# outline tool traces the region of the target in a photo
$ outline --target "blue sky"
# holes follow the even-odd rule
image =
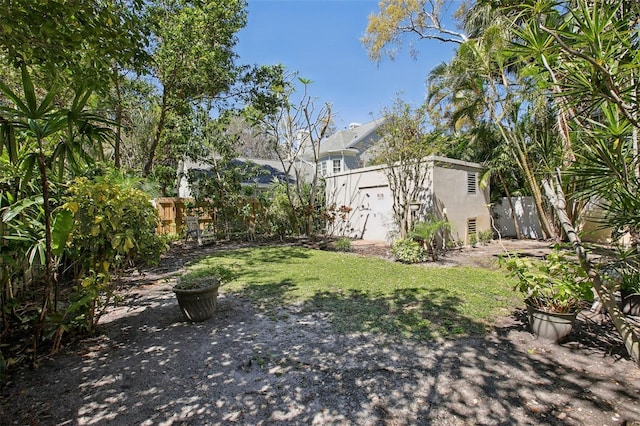
[[[451,59],[455,46],[434,41],[418,41],[416,46],[419,51],[416,61],[409,56],[409,45],[404,45],[394,61],[385,58],[378,64],[372,62],[360,40],[366,29],[368,16],[378,11],[378,0],[248,0],[248,24],[238,35],[239,41],[236,50],[240,57],[240,63],[267,65],[282,64],[290,71],[298,71],[300,76],[314,81],[309,88],[310,95],[322,103],[327,102],[333,104],[334,122],[338,129],[345,128],[351,122],[367,122],[380,115],[384,109],[390,107],[397,96],[414,105],[420,104],[426,95],[425,80],[430,70],[439,63]]]

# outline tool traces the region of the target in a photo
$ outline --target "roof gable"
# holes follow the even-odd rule
[[[338,131],[323,141],[320,146],[320,157],[334,151],[340,151],[348,149],[353,149],[359,151],[359,154],[363,152],[379,139],[378,131],[380,127],[384,122],[384,117],[355,127]]]

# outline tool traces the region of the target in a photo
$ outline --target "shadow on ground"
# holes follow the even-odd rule
[[[38,371],[22,370],[3,391],[0,424],[116,424],[201,425],[224,424],[412,424],[448,425],[465,424],[508,425],[568,424],[601,425],[640,419],[640,373],[626,357],[611,329],[583,319],[570,339],[559,346],[537,341],[528,333],[521,310],[487,333],[478,333],[486,327],[460,315],[460,300],[443,288],[417,298],[417,289],[400,290],[389,298],[367,292],[319,293],[306,304],[290,305],[279,303],[296,284],[289,280],[219,295],[220,307],[212,319],[194,325],[183,321],[169,284],[161,280],[153,284],[132,286],[124,303],[104,317],[98,336],[84,341],[51,360]],[[261,298],[269,299],[265,306],[253,302]]]

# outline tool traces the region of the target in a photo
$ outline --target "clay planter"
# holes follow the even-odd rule
[[[200,322],[212,317],[215,311],[217,304],[217,296],[220,283],[218,280],[217,284],[199,288],[193,288],[185,289],[177,287],[172,288],[175,294],[176,294],[179,306],[182,313],[187,320],[193,322]]]
[[[527,309],[529,322],[532,332],[540,339],[548,340],[554,342],[558,342],[566,337],[571,331],[578,312],[568,313],[559,313],[547,312],[527,304]]]

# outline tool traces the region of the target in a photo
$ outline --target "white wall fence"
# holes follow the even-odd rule
[[[593,203],[589,203],[584,209],[582,213],[582,218],[576,226],[582,240],[586,242],[595,242],[606,243],[611,242],[611,229],[603,227],[600,222],[602,218],[602,210]],[[537,210],[532,197],[512,197],[516,218],[523,238],[534,239],[543,239],[543,234],[537,213]],[[512,216],[512,211],[506,197],[501,199],[500,203],[493,205],[492,210],[495,225],[500,232],[502,237],[515,238],[516,234],[514,220]],[[620,242],[625,243],[624,239]]]
[[[515,214],[515,219],[518,224],[523,238],[532,239],[543,239],[544,237],[537,214],[537,210],[532,197],[512,197],[513,207]],[[502,237],[513,238],[517,236],[512,210],[505,196],[499,204],[493,204],[492,211],[495,225]]]

